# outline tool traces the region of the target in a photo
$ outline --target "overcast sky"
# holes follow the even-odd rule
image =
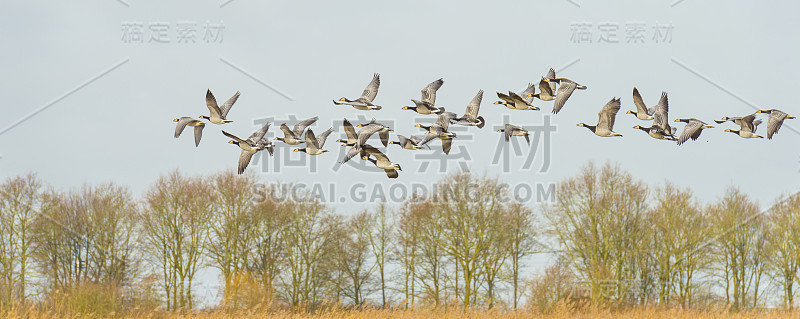
[[[326,190],[334,188],[334,201],[358,202],[358,192],[430,184],[443,172],[457,172],[463,167],[496,176],[513,185],[547,185],[577,174],[586,161],[613,162],[654,186],[666,180],[691,187],[706,203],[720,197],[728,185],[738,185],[765,207],[781,195],[798,189],[800,120],[788,120],[774,139],[745,140],[722,130],[736,127],[731,122],[703,132],[701,139],[681,145],[655,140],[631,126],[650,124],[623,113],[633,107],[631,92],[636,85],[649,106],[656,103],[662,90],[669,92],[670,118],[693,117],[709,122],[724,116],[742,116],[755,112],[754,107],[775,108],[800,116],[795,95],[798,82],[798,1],[610,1],[556,0],[538,1],[399,1],[380,4],[370,1],[186,1],[94,0],[77,2],[14,0],[4,2],[4,17],[0,21],[3,103],[0,127],[0,179],[33,171],[49,184],[61,189],[110,181],[128,185],[137,196],[161,175],[176,169],[187,174],[206,174],[235,169],[240,151],[220,133],[222,129],[246,138],[265,117],[274,121],[268,137],[274,137],[279,124],[319,115],[314,131],[321,132],[347,118],[354,123],[376,117],[406,137],[423,133],[413,124],[434,119],[403,110],[429,81],[445,78],[436,103],[460,114],[479,89],[486,91],[480,112],[488,121],[486,128],[459,128],[451,155],[443,168],[438,140],[431,143],[432,151],[404,151],[391,144],[387,156],[404,167],[397,180],[388,180],[382,171],[357,163],[335,168],[345,149],[334,142],[342,130],[333,134],[324,147],[330,151],[309,162],[309,155],[288,152],[295,147],[277,143],[276,156],[248,167],[266,181],[318,183]],[[588,86],[588,90],[576,91],[559,114],[551,115],[552,102],[535,101],[542,111],[515,111],[494,104],[496,91],[523,90],[528,82],[537,81],[552,66],[563,76]],[[206,88],[213,90],[220,104],[238,90],[242,94],[228,116],[235,122],[221,126],[207,124],[200,147],[194,147],[191,129],[175,140],[173,117],[208,115],[204,100]],[[497,128],[507,121],[534,129],[549,120],[555,130],[546,146],[543,137],[530,147],[520,140],[504,149]],[[576,123],[597,123],[597,111],[614,96],[623,98],[615,129],[623,138],[599,138]],[[359,111],[347,106],[333,106],[331,99],[358,97],[376,71],[383,82],[375,102],[385,108],[380,111]],[[372,204],[330,205],[340,213],[348,214]]]

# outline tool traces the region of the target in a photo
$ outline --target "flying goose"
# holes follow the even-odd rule
[[[655,107],[647,108],[637,88],[635,86],[633,89],[633,100],[636,107],[638,111],[632,111],[630,110],[625,113],[627,114],[632,114],[641,120],[653,120],[654,118]],[[663,94],[662,93],[662,98],[665,98]]]
[[[598,114],[599,118],[597,126],[593,126],[582,123],[577,124],[577,126],[586,127],[598,136],[604,137],[621,136],[623,135],[613,132],[613,128],[616,116],[621,106],[621,102],[619,98],[612,98],[601,110]]]
[[[742,123],[742,119],[743,119],[748,116],[742,117],[732,117],[724,116],[720,119],[722,120],[714,120],[717,124],[721,124],[729,121],[732,122],[737,125],[741,125]]]
[[[744,117],[732,117],[724,116],[720,119],[722,120],[714,120],[717,124],[721,124],[727,122],[727,121],[731,121],[735,123],[737,125],[741,125],[741,119]]]
[[[419,124],[415,126],[428,130],[424,133],[427,135],[420,145],[424,145],[436,138],[440,138],[442,142],[442,149],[445,154],[449,154],[452,144],[452,139],[456,137],[455,133],[446,131],[449,127],[450,121],[454,115],[453,113],[446,112],[439,115],[436,122],[430,126],[426,126]]]
[[[742,120],[750,116],[749,114],[748,116],[740,117],[732,117],[724,116],[719,120],[714,120],[717,124],[721,124],[729,121],[732,122],[737,125],[742,125]],[[755,112],[754,114],[750,114],[754,116]]]
[[[673,137],[677,130],[677,128],[671,127],[668,121],[668,115],[669,109],[667,93],[662,91],[661,97],[657,105],[653,107],[653,118],[654,116],[653,125],[655,127],[659,127],[664,134]]]
[[[319,148],[322,148],[324,145],[326,141],[328,136],[333,132],[333,128],[329,128],[329,129],[325,131],[317,136],[316,137],[317,144]]]
[[[366,144],[367,139],[374,133],[378,133],[381,141],[384,146],[388,146],[389,132],[393,130],[387,126],[379,123],[378,124],[374,118],[367,124],[360,124],[355,127],[363,128],[358,132],[358,144],[362,145]]]
[[[202,132],[205,125],[205,123],[199,120],[194,119],[190,117],[182,117],[180,118],[176,118],[172,121],[177,122],[174,137],[177,138],[180,136],[184,129],[187,125],[194,127],[194,131],[195,143],[197,147],[200,142],[202,136]]]
[[[233,122],[232,120],[226,120],[227,115],[235,102],[236,102],[240,95],[238,91],[221,106],[218,106],[215,98],[210,89],[207,90],[206,99],[207,107],[210,113],[210,116],[200,115],[199,118],[202,119],[206,119],[215,124],[223,124]]]
[[[444,112],[437,115],[437,121],[433,124],[429,126],[421,124],[416,124],[415,127],[419,127],[426,131],[425,135],[426,134],[431,133],[437,133],[437,131],[433,128],[438,125],[442,127],[447,130],[452,121],[457,118],[457,114],[450,112]]]
[[[524,136],[528,144],[530,144],[529,132],[521,127],[509,124],[505,124],[505,128],[497,130],[497,132],[505,133],[504,136],[506,142],[510,141],[510,136]]]
[[[324,145],[328,135],[333,131],[330,129],[324,133],[318,138],[316,137],[311,129],[308,129],[305,134],[305,138],[306,148],[296,148],[292,151],[299,152],[304,152],[310,155],[319,155],[329,151],[322,149]]]
[[[399,141],[390,141],[389,144],[398,144],[401,148],[409,150],[416,150],[424,148],[419,145],[422,141],[421,139],[415,136],[411,136],[410,138],[406,138],[405,136],[397,134]]]
[[[362,157],[368,160],[377,166],[378,168],[383,169],[389,178],[397,178],[399,175],[397,170],[403,170],[399,164],[391,162],[386,155],[376,148],[367,144],[368,145],[364,145],[362,149],[365,154]],[[371,159],[370,155],[375,157],[375,159]]]
[[[389,134],[388,132],[392,131],[389,127],[379,123],[373,118],[368,124],[360,124],[356,126],[362,128],[355,134],[355,138],[353,139],[348,135],[348,140],[341,146],[350,146],[350,148],[341,162],[342,165],[361,152],[363,158],[363,146],[366,145],[368,140],[373,134],[378,133],[382,143],[384,146],[388,146],[389,142],[388,143]],[[351,134],[348,132],[347,125],[345,125],[346,134]],[[349,125],[349,122],[345,123]]]
[[[338,139],[337,138],[336,142],[341,143],[343,143],[342,146],[352,146],[356,144],[358,140],[358,136],[354,128],[350,122],[345,118],[343,121],[343,127],[347,138],[346,140]]]
[[[782,111],[775,109],[768,110],[759,110],[755,113],[764,113],[769,114],[767,125],[767,138],[771,139],[774,134],[778,132],[782,125],[785,119],[795,119],[795,116],[790,116],[786,113]]]
[[[372,80],[364,90],[361,96],[355,100],[350,100],[344,97],[343,97],[338,100],[341,102],[333,101],[334,104],[339,105],[350,105],[359,110],[379,110],[383,107],[372,103],[377,95],[380,84],[380,75],[377,73],[375,73]]]
[[[671,140],[673,141],[677,139],[674,136],[667,134],[659,127],[655,125],[654,125],[650,127],[645,127],[638,125],[636,125],[632,128],[641,130],[647,133],[651,137],[656,139],[667,140]]]
[[[480,90],[476,95],[470,102],[466,108],[465,113],[462,117],[454,119],[456,124],[468,126],[476,126],[479,128],[483,128],[485,124],[485,120],[482,116],[478,116],[478,114],[484,91]]]
[[[538,98],[543,101],[550,101],[555,99],[555,93],[557,89],[555,82],[549,82],[545,81],[545,77],[551,80],[555,79],[555,70],[551,67],[547,74],[539,81],[538,85],[540,92],[535,94],[532,93],[528,96]]]
[[[538,84],[540,92],[535,94],[529,94],[530,97],[538,98],[543,101],[550,101],[555,100],[555,82],[546,82],[543,77]]]
[[[730,132],[738,135],[743,138],[762,138],[764,137],[756,134],[757,126],[763,122],[760,120],[755,120],[755,113],[747,116],[738,118],[728,118],[735,123],[740,125],[740,130],[736,130],[726,129],[725,132]]]
[[[555,70],[551,67],[547,74],[540,80],[539,85],[540,93],[534,94],[532,96],[544,101],[550,101],[555,99],[555,93],[557,90],[555,81],[545,81],[545,78],[552,80],[556,79]]]
[[[406,110],[411,110],[418,113],[427,115],[432,114],[438,114],[445,111],[443,107],[435,107],[436,94],[438,90],[443,84],[443,79],[439,79],[434,81],[429,84],[421,90],[421,101],[413,99],[410,100],[416,105],[413,107],[409,106],[405,106],[401,109]]]
[[[579,84],[571,80],[564,78],[550,78],[546,77],[542,80],[549,84],[552,83],[558,83],[558,89],[556,90],[556,94],[555,101],[552,112],[553,114],[557,114],[563,107],[568,99],[574,91],[576,89],[586,89],[587,87]]]
[[[300,122],[295,125],[291,131],[285,123],[281,123],[280,129],[285,134],[283,138],[279,137],[275,137],[274,140],[278,140],[290,145],[296,145],[305,142],[301,138],[305,129],[310,125],[317,121],[319,117],[314,117],[307,119]]]
[[[505,105],[508,109],[527,110],[539,110],[540,108],[532,105],[533,99],[533,94],[535,91],[535,86],[533,83],[529,83],[526,89],[518,94],[508,90],[508,94],[497,92],[497,96],[503,101],[495,101],[494,104],[501,104]]]
[[[245,140],[238,137],[223,130],[222,133],[226,136],[232,139],[229,143],[239,146],[242,150],[239,158],[238,167],[238,174],[242,174],[250,162],[253,155],[259,151],[267,149],[270,155],[273,155],[274,149],[272,142],[265,138],[264,138],[270,126],[270,123],[265,123],[265,125],[260,129],[254,132]]]
[[[677,122],[683,122],[687,123],[684,128],[680,136],[677,140],[677,144],[680,145],[686,142],[690,138],[693,140],[697,140],[699,137],[703,129],[712,128],[714,127],[702,121],[693,118],[683,119],[679,118],[674,120]]]

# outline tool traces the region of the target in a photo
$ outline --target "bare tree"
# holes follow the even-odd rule
[[[253,225],[255,233],[255,244],[252,248],[249,267],[251,275],[255,277],[263,289],[263,304],[273,301],[275,293],[275,283],[282,269],[281,258],[283,251],[283,238],[286,227],[291,218],[289,214],[294,210],[290,207],[295,204],[290,201],[276,201],[270,194],[261,201],[257,202],[253,208]]]
[[[381,303],[381,307],[385,308],[387,304],[386,268],[387,266],[389,250],[392,243],[392,235],[394,228],[390,210],[385,203],[381,203],[371,217],[371,230],[369,234],[369,241],[371,246],[371,250],[374,256],[380,283]]]
[[[91,197],[90,206],[88,213],[91,239],[95,252],[91,254],[90,264],[94,266],[90,271],[90,277],[97,282],[119,287],[129,284],[136,274],[135,243],[137,239],[136,230],[136,217],[137,209],[135,201],[127,188],[110,184],[106,184],[94,188],[87,196]]]
[[[343,295],[351,300],[354,305],[359,306],[363,306],[366,300],[366,296],[370,294],[373,290],[371,288],[373,272],[375,268],[375,263],[371,263],[370,257],[372,256],[370,240],[371,231],[370,224],[370,217],[367,212],[363,212],[348,219],[340,227],[341,232],[338,242],[338,251],[337,255],[340,273],[343,274],[345,283],[341,289]]]
[[[568,300],[570,297],[577,298],[583,296],[577,296],[574,284],[575,278],[570,269],[570,262],[564,258],[556,258],[553,264],[544,269],[541,273],[532,278],[529,290],[529,298],[527,303],[527,307],[543,312],[550,310],[559,302]]]
[[[32,174],[7,178],[0,186],[0,305],[24,302],[28,292],[27,289],[31,274],[30,259],[36,248],[35,234],[32,230],[33,224],[40,209],[42,198],[42,185],[37,176]]]
[[[286,302],[295,309],[313,309],[335,289],[332,285],[332,274],[336,268],[335,258],[336,220],[325,212],[325,206],[318,201],[309,198],[297,200],[289,207],[287,213],[289,217],[283,237],[282,262],[286,269],[279,277],[280,286],[279,295]]]
[[[646,210],[647,187],[617,166],[606,164],[601,169],[590,163],[578,176],[566,180],[558,186],[555,204],[544,207],[545,213],[550,222],[551,234],[563,248],[565,257],[569,259],[582,281],[589,286],[591,301],[595,303],[613,298],[627,298],[626,294],[641,277],[641,267],[637,266],[637,259],[648,252],[642,247],[647,233],[643,231],[643,221]]]
[[[512,297],[512,301],[513,309],[518,309],[518,304],[522,295],[520,288],[520,278],[523,259],[532,254],[536,244],[536,233],[534,223],[534,215],[532,210],[520,203],[515,203],[510,206],[505,215],[508,225],[505,230],[508,236],[508,255],[509,261],[508,265],[513,292]]]
[[[48,287],[44,293],[52,300],[63,300],[70,295],[88,295],[95,299],[98,305],[86,305],[80,306],[93,311],[112,311],[123,307],[122,295],[124,290],[131,285],[139,270],[136,249],[137,236],[136,229],[136,202],[126,188],[109,183],[93,187],[85,186],[81,189],[63,193],[51,191],[46,194],[41,211],[35,225],[36,237],[40,244],[36,255],[36,261]]]
[[[485,254],[483,262],[484,271],[481,277],[486,287],[486,296],[488,309],[494,307],[497,294],[500,274],[508,258],[512,244],[512,234],[508,231],[511,227],[505,211],[497,219],[491,220],[489,230],[492,234],[490,236],[493,240]]]
[[[419,286],[417,303],[428,305],[435,307],[439,306],[442,301],[445,287],[444,280],[445,262],[446,254],[443,248],[439,245],[438,238],[442,235],[441,228],[434,225],[437,221],[432,201],[424,201],[408,205],[409,213],[407,217],[414,220],[410,222],[417,227],[415,227],[416,242],[417,246],[415,260],[416,267],[413,279],[415,288]]]
[[[199,177],[186,177],[176,171],[166,176],[162,176],[145,194],[145,210],[141,216],[141,224],[151,262],[158,270],[162,279],[167,308],[173,310],[193,309],[192,288],[194,277],[201,265],[201,261],[206,245],[206,231],[209,226],[215,199],[215,194],[211,185]]]
[[[695,279],[696,273],[704,268],[707,262],[706,256],[708,252],[704,245],[708,234],[707,230],[706,219],[689,189],[680,189],[670,183],[666,183],[663,187],[659,187],[656,191],[655,205],[650,214],[649,219],[653,228],[653,246],[652,253],[657,275],[659,304],[667,305],[671,300],[673,295],[677,295],[677,301],[684,307],[691,304],[691,298],[697,284]]]
[[[781,291],[782,303],[784,308],[790,310],[794,310],[794,294],[796,279],[800,265],[800,194],[794,194],[773,206],[770,212],[769,221],[769,238],[768,242],[770,254],[768,261],[774,272],[774,276],[781,287]]]
[[[709,208],[710,216],[714,230],[717,274],[724,284],[726,300],[736,310],[751,308],[758,304],[761,290],[761,281],[764,271],[766,252],[764,245],[764,219],[757,204],[735,187],[728,188],[723,198]]]
[[[415,305],[416,289],[415,283],[416,283],[418,263],[418,256],[421,244],[421,220],[416,216],[421,211],[428,209],[429,202],[413,195],[410,199],[406,200],[400,211],[399,218],[397,225],[396,238],[397,245],[393,251],[394,259],[399,263],[402,270],[402,277],[400,278],[399,289],[402,293],[404,297],[405,309]]]
[[[208,237],[205,250],[213,266],[220,270],[224,284],[223,297],[223,303],[228,306],[237,307],[237,299],[235,294],[238,285],[247,275],[246,267],[249,263],[250,251],[256,244],[258,227],[254,217],[254,204],[252,200],[252,190],[256,183],[255,178],[251,175],[238,175],[229,170],[210,177],[216,194],[209,226],[207,230]]]
[[[440,192],[434,202],[435,222],[429,226],[438,227],[442,236],[433,239],[458,265],[464,290],[459,295],[465,309],[471,307],[477,300],[477,281],[491,266],[487,267],[493,260],[487,257],[494,243],[501,239],[502,230],[498,228],[497,221],[501,220],[508,198],[507,190],[501,187],[496,179],[484,178],[477,178],[468,173],[461,173],[443,178],[438,184]]]

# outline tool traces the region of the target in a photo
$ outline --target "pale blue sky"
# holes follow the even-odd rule
[[[98,0],[75,2],[5,0],[0,38],[6,46],[0,53],[4,98],[0,140],[0,179],[32,171],[38,173],[44,181],[59,188],[113,181],[130,186],[139,195],[160,175],[178,168],[186,174],[205,174],[235,168],[239,152],[220,132],[221,128],[244,137],[257,128],[252,121],[260,118],[321,117],[314,130],[320,132],[346,117],[354,121],[360,115],[393,121],[395,132],[408,136],[422,132],[413,126],[418,115],[400,109],[428,83],[441,77],[445,80],[436,102],[460,114],[479,88],[486,91],[481,111],[488,123],[485,129],[469,128],[469,140],[456,140],[453,147],[466,146],[470,160],[465,162],[474,171],[495,174],[513,185],[529,182],[545,185],[576,174],[588,160],[615,162],[652,186],[667,180],[690,187],[706,202],[714,200],[731,184],[739,185],[765,207],[780,194],[797,191],[800,166],[799,135],[787,126],[800,128],[800,120],[788,121],[773,140],[745,140],[723,131],[730,123],[704,132],[700,139],[680,146],[652,139],[631,126],[646,123],[623,113],[633,107],[630,91],[637,85],[648,104],[655,104],[662,90],[669,92],[670,118],[695,117],[709,122],[723,116],[742,116],[755,111],[748,103],[800,115],[795,96],[798,72],[798,1],[754,1],[690,0],[622,1],[411,1],[380,3],[369,1],[310,2],[234,0],[221,7],[221,1],[186,1]],[[494,104],[495,91],[522,90],[528,82],[536,81],[551,67],[559,68],[577,60],[560,74],[590,87],[573,95],[561,112],[549,119],[558,129],[552,136],[551,165],[546,173],[538,173],[544,148],[540,143],[532,170],[520,169],[522,158],[514,159],[509,173],[491,162],[501,136],[493,130],[507,115],[515,125],[540,125],[553,104],[539,101],[542,112],[513,111]],[[388,180],[380,170],[366,172],[347,166],[333,173],[332,166],[343,156],[333,134],[325,147],[332,151],[317,158],[318,171],[310,174],[307,167],[286,168],[279,173],[261,173],[261,164],[248,167],[267,181],[335,184],[337,196],[362,183],[368,187],[430,183],[439,176],[436,164],[423,174],[413,152],[391,147],[387,155],[404,167],[398,180]],[[173,139],[174,117],[205,115],[204,94],[208,87],[223,101],[238,90],[243,94],[228,116],[236,122],[222,126],[207,125],[200,147],[195,148],[189,130],[179,139]],[[596,123],[598,110],[615,95],[622,98],[622,108],[615,129],[623,138],[598,138],[575,123]],[[332,99],[357,97],[376,71],[381,73],[382,86],[375,102],[385,107],[379,113],[332,105]],[[145,27],[143,43],[125,43],[123,26],[136,21]],[[593,43],[573,43],[573,25],[591,23]],[[178,43],[178,24],[196,22],[195,43]],[[636,22],[645,24],[644,43],[628,44],[626,28]],[[151,43],[149,26],[167,23],[169,43]],[[598,43],[600,25],[617,26],[619,43]],[[653,25],[672,25],[671,41],[655,43]],[[204,39],[206,22],[224,25],[220,40]],[[292,147],[278,144],[277,158],[306,159],[298,153],[286,154]],[[338,212],[346,214],[370,205],[333,206]],[[458,159],[448,163],[449,172],[459,170]],[[18,121],[46,105],[42,111],[24,121]],[[278,131],[276,122],[268,136]]]

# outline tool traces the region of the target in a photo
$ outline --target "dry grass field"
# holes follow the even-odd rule
[[[4,318],[189,318],[204,318],[211,319],[234,318],[287,318],[338,319],[373,319],[377,318],[416,319],[441,318],[510,319],[535,318],[548,319],[581,318],[694,318],[701,319],[724,318],[800,318],[800,312],[796,311],[792,312],[778,310],[757,312],[732,312],[724,309],[705,311],[670,309],[640,308],[613,311],[600,309],[582,310],[559,309],[546,313],[522,311],[483,310],[479,309],[464,311],[460,309],[452,308],[450,309],[426,309],[404,310],[376,309],[353,310],[339,309],[329,309],[312,313],[299,313],[286,310],[254,311],[200,311],[180,314],[158,310],[148,311],[131,310],[123,314],[109,313],[100,315],[47,311],[41,311],[34,309],[20,309],[0,314]]]

